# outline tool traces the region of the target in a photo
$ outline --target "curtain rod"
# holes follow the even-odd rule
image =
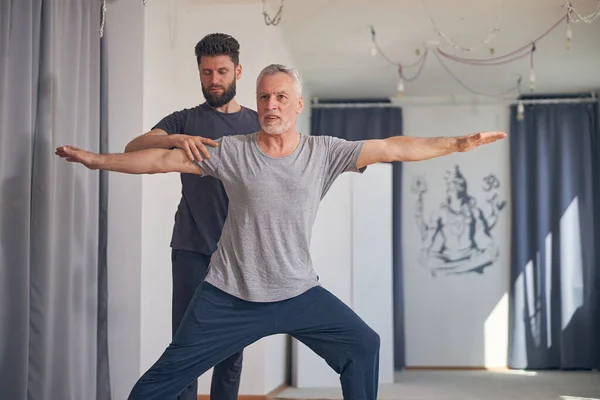
[[[399,108],[403,106],[416,106],[420,105],[424,106],[439,105],[500,105],[504,104],[509,105],[515,105],[519,103],[519,99],[508,99],[486,100],[477,98],[457,100],[449,99],[430,99],[416,98],[410,99],[408,98],[404,100],[394,100],[390,103],[385,103],[381,102],[377,103],[319,103],[317,98],[310,108]],[[575,98],[557,98],[535,99],[525,99],[520,101],[525,105],[532,104],[561,104],[584,103],[594,103],[599,101],[593,92],[589,97]]]
[[[316,103],[311,105],[311,108],[399,108],[403,105],[395,103]]]

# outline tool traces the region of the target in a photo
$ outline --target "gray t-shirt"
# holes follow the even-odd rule
[[[319,284],[317,276],[313,268],[309,249],[313,225],[320,202],[338,176],[345,171],[363,172],[357,169],[357,162],[363,141],[348,141],[334,137],[301,135],[299,144],[293,153],[283,158],[272,158],[259,149],[255,134],[229,136],[218,139],[219,147],[207,147],[211,153],[211,158],[199,163],[203,176],[209,175],[221,180],[229,199],[229,210],[217,251],[213,254],[206,281],[229,294],[248,301],[259,302],[279,301],[294,297]]]

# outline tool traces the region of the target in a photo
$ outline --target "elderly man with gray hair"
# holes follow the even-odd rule
[[[192,381],[216,364],[263,337],[283,333],[295,337],[324,359],[340,376],[344,399],[376,400],[378,387],[379,336],[347,306],[319,284],[318,278],[312,266],[309,248],[312,228],[320,202],[338,176],[346,171],[361,172],[369,165],[379,162],[424,160],[456,152],[463,152],[505,137],[503,132],[483,132],[458,137],[428,138],[397,136],[381,140],[348,141],[330,136],[310,136],[296,132],[296,120],[304,106],[300,77],[296,70],[280,65],[270,65],[261,72],[257,80],[257,109],[261,128],[259,132],[246,135],[227,136],[217,140],[218,145],[209,149],[210,157],[198,162],[189,159],[183,150],[150,149],[123,154],[94,154],[69,146],[57,148],[57,154],[69,161],[82,163],[89,168],[137,174],[176,172],[213,176],[222,181],[229,198],[229,211],[217,250],[211,259],[209,271],[204,283],[198,288],[172,342],[158,360],[137,382],[130,395],[130,399],[173,399]]]

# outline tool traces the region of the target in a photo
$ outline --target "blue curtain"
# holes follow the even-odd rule
[[[516,106],[511,107],[510,126],[510,154],[512,189],[512,254],[511,267],[509,367],[521,369],[591,369],[600,367],[600,259],[600,236],[599,223],[600,204],[598,103],[576,103],[572,104],[534,104],[525,106],[524,118],[519,120]]]
[[[381,139],[393,136],[402,135],[402,109],[397,107],[371,107],[367,106],[359,108],[323,108],[313,107],[311,113],[311,135],[328,135],[340,137],[348,140]],[[402,176],[401,163],[393,163],[393,249],[394,299],[394,360],[396,369],[401,369],[405,364],[404,337],[404,306],[402,286],[401,221],[401,198]],[[345,103],[364,103],[367,101],[359,100],[351,101],[345,100]],[[370,100],[378,103],[389,102],[389,99],[383,100]],[[333,103],[338,103],[338,101],[329,101]]]

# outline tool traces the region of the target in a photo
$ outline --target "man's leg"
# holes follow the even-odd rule
[[[277,332],[288,333],[306,345],[325,360],[340,376],[344,400],[377,400],[379,365],[379,350],[380,342],[379,335],[374,331],[347,306],[324,288],[320,287],[315,287],[301,295],[289,300],[279,303],[275,313]]]
[[[172,249],[172,258],[173,297],[172,306],[172,333],[174,337],[197,287],[202,283],[206,276],[211,256],[190,251]],[[234,354],[214,367],[210,394],[212,400],[235,400],[238,396],[243,356],[243,350]],[[197,400],[197,379],[193,381],[178,397],[177,400]]]
[[[154,365],[138,380],[129,397],[130,400],[161,400],[174,399],[193,381],[213,366],[266,335],[272,333],[272,313],[269,305],[247,302],[225,293],[207,283],[203,283],[197,290],[184,316],[172,342]]]

